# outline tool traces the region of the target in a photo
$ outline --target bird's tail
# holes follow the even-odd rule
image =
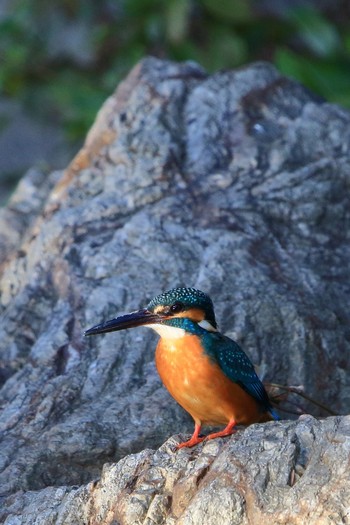
[[[261,413],[261,415],[259,421],[261,423],[270,421],[274,420],[276,421],[280,420],[280,418],[275,410],[271,407],[268,408],[268,409]]]
[[[269,413],[273,419],[273,420],[278,421],[280,420],[280,418],[276,411],[272,408],[270,408],[269,411]]]

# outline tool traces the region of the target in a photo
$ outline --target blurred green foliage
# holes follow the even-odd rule
[[[223,68],[233,68],[255,60],[270,60],[285,74],[296,79],[327,99],[350,107],[350,24],[347,3],[343,3],[344,14],[335,9],[321,12],[308,3],[296,2],[299,6],[292,9],[282,8],[277,12],[269,8],[269,2],[265,0],[263,9],[259,0],[100,0],[12,0],[0,9],[0,94],[18,98],[38,115],[63,125],[69,138],[75,141],[83,137],[104,100],[139,59],[148,54],[176,60],[196,60],[210,72]]]

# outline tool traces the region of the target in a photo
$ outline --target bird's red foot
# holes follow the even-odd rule
[[[195,427],[194,432],[192,436],[188,441],[178,444],[176,447],[177,450],[182,448],[191,447],[192,447],[202,442],[205,438],[206,437],[199,437],[199,433],[201,428],[199,424],[195,424]]]
[[[202,442],[205,438],[203,437],[199,437],[194,439],[192,435],[191,439],[185,442],[178,444],[176,447],[177,451],[179,449],[188,447],[189,448],[194,446]]]
[[[209,440],[221,437],[225,437],[234,434],[237,430],[233,427],[237,426],[235,420],[231,420],[228,424],[223,430],[210,434],[205,437],[205,440]]]

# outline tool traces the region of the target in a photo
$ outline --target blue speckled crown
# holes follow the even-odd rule
[[[148,310],[153,311],[158,306],[169,306],[178,301],[182,303],[189,308],[201,308],[205,313],[205,318],[216,328],[217,324],[215,318],[214,309],[212,301],[208,295],[201,291],[193,288],[188,288],[180,287],[165,292],[157,296],[151,300],[147,307]]]

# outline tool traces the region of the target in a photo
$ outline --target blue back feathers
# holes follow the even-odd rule
[[[228,378],[239,385],[259,403],[263,410],[269,412],[274,419],[279,420],[278,416],[272,407],[268,396],[264,386],[256,373],[253,365],[248,357],[236,342],[220,334],[208,334],[211,338],[211,342],[205,345],[209,356],[217,363]]]

